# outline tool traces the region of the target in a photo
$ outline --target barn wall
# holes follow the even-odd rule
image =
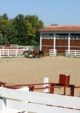
[[[67,48],[68,50],[68,40],[67,39],[63,39],[59,40],[61,39],[56,39],[56,49],[58,53],[64,53]]]
[[[42,50],[45,52],[49,52],[49,49],[53,49],[53,43],[54,43],[53,39],[42,39]]]
[[[53,45],[53,39],[42,39],[42,45],[51,45],[49,46]]]
[[[65,50],[69,49],[68,48],[68,40],[66,39],[56,39],[56,47],[57,53],[65,53]],[[52,39],[42,39],[42,50],[45,52],[49,52],[49,49],[53,49],[54,47],[54,40]],[[80,50],[80,40],[75,40],[71,39],[70,42],[70,49],[76,50]]]
[[[56,39],[56,46],[68,46],[68,40],[66,39]]]
[[[80,46],[80,40],[71,40],[70,43],[71,46]]]

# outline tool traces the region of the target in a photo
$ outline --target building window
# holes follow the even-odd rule
[[[42,38],[45,39],[53,39],[54,36],[53,33],[44,33],[43,35],[42,33]]]
[[[75,40],[73,39],[77,40],[80,40],[80,34],[78,33],[74,33],[76,34],[72,33],[71,35],[71,39]]]
[[[57,33],[56,35],[56,39],[68,39],[68,34]]]

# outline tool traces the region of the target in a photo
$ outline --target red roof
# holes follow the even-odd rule
[[[46,27],[40,30],[40,32],[51,32],[49,31],[54,32],[80,32],[80,26],[68,26],[70,25],[66,26],[62,26],[56,25],[53,25]]]

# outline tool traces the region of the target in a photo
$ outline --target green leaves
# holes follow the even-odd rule
[[[9,19],[7,15],[8,14],[2,14],[4,15],[0,16],[0,35],[1,33],[0,38],[0,45],[3,44],[10,43],[8,44],[13,44],[28,45],[34,45],[39,43],[39,37],[38,30],[42,28],[44,27],[42,26],[44,26],[42,21],[40,20],[39,20],[38,16],[34,15],[30,16],[32,15],[29,15],[25,16],[21,14],[17,15],[14,19]]]

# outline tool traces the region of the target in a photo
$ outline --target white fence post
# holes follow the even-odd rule
[[[4,46],[1,50],[1,55],[4,55]]]
[[[77,51],[75,50],[75,57],[77,54],[76,55]]]
[[[49,84],[49,78],[48,77],[44,77],[44,86],[43,87],[45,88],[43,92],[49,92],[49,87],[48,89],[49,85],[48,82]]]
[[[1,57],[1,48],[0,50],[0,59]]]
[[[18,53],[18,49],[17,47],[15,56],[17,57]]]
[[[7,55],[8,55],[9,58],[9,49],[6,51],[8,51]]]

